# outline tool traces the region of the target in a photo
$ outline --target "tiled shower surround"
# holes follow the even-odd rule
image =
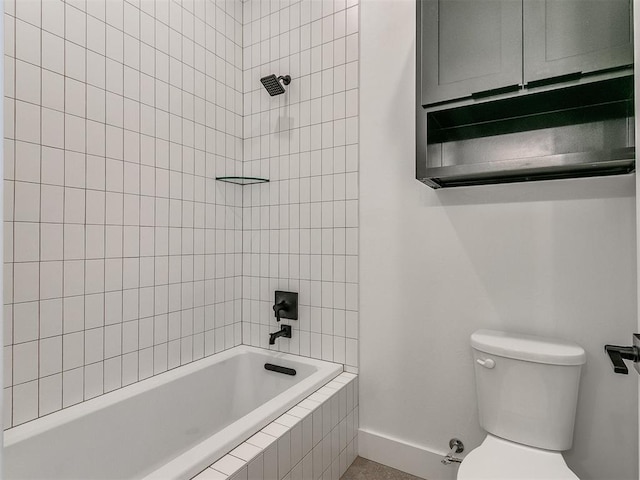
[[[292,323],[299,334],[288,340],[280,339],[278,346],[281,350],[345,364],[353,369],[357,366],[358,288],[358,100],[359,7],[356,0],[280,2],[249,0],[244,4],[244,171],[246,175],[270,178],[271,182],[243,189],[243,342],[255,346],[268,347],[268,332],[273,330],[273,290],[300,291],[300,321]],[[259,79],[270,74],[293,76],[286,95],[268,97]]]
[[[271,308],[274,289],[300,291],[300,317],[291,340],[278,339],[274,348],[342,363],[353,372],[357,367],[357,337],[358,5],[356,0],[5,0],[5,12],[5,290],[4,295],[5,429],[242,343],[267,347],[268,332],[277,330]],[[289,74],[294,78],[285,95],[270,98],[258,79],[269,73]],[[243,174],[270,177],[271,183],[242,187],[215,181],[216,176]]]
[[[242,94],[241,5],[236,2],[199,2],[95,0],[21,0],[5,2],[6,65],[5,264],[6,283],[5,300],[5,427],[13,426],[241,343],[241,193],[214,180],[214,176],[241,172],[242,152]]]

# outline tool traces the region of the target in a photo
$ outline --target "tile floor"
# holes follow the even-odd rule
[[[340,480],[421,480],[420,478],[392,468],[357,456],[357,458],[341,478]]]

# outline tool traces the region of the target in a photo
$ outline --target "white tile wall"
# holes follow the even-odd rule
[[[183,0],[9,0],[5,2],[5,346],[5,426],[15,425],[241,343],[267,347],[268,333],[278,328],[271,313],[274,289],[300,291],[300,317],[291,340],[281,338],[273,348],[346,364],[349,371],[357,371],[358,329],[358,0],[245,1]],[[273,73],[293,76],[285,95],[269,98],[258,78]],[[268,177],[272,182],[243,188],[213,181],[214,176],[240,174]]]
[[[359,420],[358,376],[348,373],[343,373],[297,405],[196,476],[192,480],[339,480],[356,456],[358,449],[357,429]]]
[[[216,175],[240,174],[242,166],[242,6],[241,1],[181,0],[5,0],[5,12],[5,293],[5,397],[4,426],[13,426],[241,343],[241,189],[214,181]]]
[[[248,0],[243,3],[244,123],[244,175],[270,178],[269,183],[245,187],[243,191],[243,343],[268,348],[268,333],[278,329],[271,309],[274,289],[299,291],[300,311],[292,339],[277,339],[274,349],[342,363],[355,372],[357,367],[358,333],[358,115],[359,0],[310,0],[271,2]],[[284,95],[270,97],[260,84],[260,78],[270,74],[291,75],[292,81]]]

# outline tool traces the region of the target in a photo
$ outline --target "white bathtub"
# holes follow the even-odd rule
[[[202,470],[341,372],[342,365],[245,346],[240,346],[8,430],[4,436],[5,479],[83,479],[188,479]],[[265,370],[265,362],[296,369],[298,375],[292,376]]]

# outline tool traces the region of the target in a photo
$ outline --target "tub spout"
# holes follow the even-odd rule
[[[292,336],[292,327],[289,325],[282,325],[282,327],[279,331],[270,334],[269,343],[269,345],[274,345],[275,343],[276,338],[280,337],[291,338]]]

